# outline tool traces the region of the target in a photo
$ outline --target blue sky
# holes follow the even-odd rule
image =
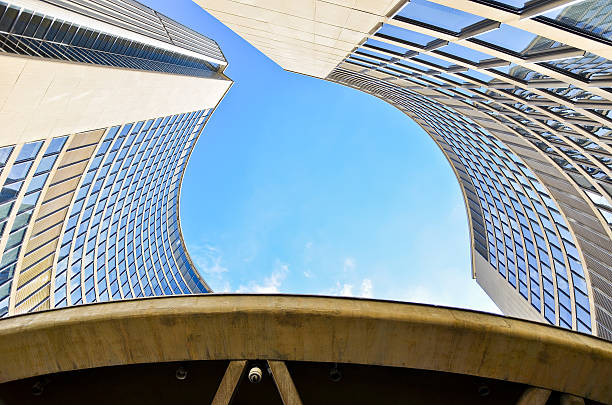
[[[339,85],[287,72],[189,0],[141,0],[145,4],[216,40],[230,63],[225,73],[236,82],[209,121],[192,154],[183,182],[180,210],[182,229],[189,252],[205,279],[216,292],[272,292],[360,296],[453,306],[495,312],[500,312],[471,277],[467,218],[459,187],[450,166],[437,146],[423,130],[398,110],[371,96]]]

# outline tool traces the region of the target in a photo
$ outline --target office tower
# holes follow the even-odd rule
[[[190,154],[207,120],[232,83],[223,73],[226,62],[216,42],[134,1],[90,2],[57,0],[41,1],[22,0],[0,3],[0,206],[0,316],[95,302],[140,297],[210,292],[187,254],[179,226],[178,204],[181,179]]]
[[[178,193],[185,164],[205,122],[232,82],[222,74],[226,63],[216,43],[131,0],[20,1],[0,4],[0,139],[2,236],[0,240],[3,314],[11,315],[0,320],[0,404],[210,403],[215,404],[425,403],[430,404],[595,404],[612,402],[612,342],[547,325],[466,310],[375,300],[286,295],[204,294],[145,299],[120,299],[209,291],[188,259],[178,225]],[[304,40],[296,40],[295,54],[286,46],[279,55],[290,54],[287,64],[298,68],[305,57],[314,64],[309,73],[364,88],[404,109],[432,134],[452,162],[468,199],[474,236],[476,271],[480,283],[506,293],[508,306],[539,320],[538,312],[530,309],[538,297],[569,297],[570,318],[554,314],[582,331],[593,322],[577,309],[580,301],[592,316],[594,284],[581,235],[577,232],[564,205],[540,172],[557,173],[552,165],[535,166],[529,159],[544,158],[529,149],[520,156],[491,134],[494,130],[456,99],[455,87],[443,88],[450,99],[440,99],[435,87],[405,89],[387,80],[392,62],[372,69],[363,61],[355,72],[353,55],[337,55],[334,63],[317,63],[321,51],[303,52]],[[497,276],[502,264],[519,263],[519,244],[527,253],[532,245],[524,260],[542,273],[543,291],[525,280],[529,301],[516,301],[510,278]],[[339,18],[335,26],[300,25],[290,15],[307,2],[275,1],[276,6],[290,8],[273,19],[278,24],[289,18],[293,29],[315,27],[329,35],[344,24],[372,23],[371,19]],[[495,255],[486,235],[497,235],[498,229],[515,240],[515,247]],[[552,233],[558,237],[559,264],[549,261],[554,277],[545,272],[543,252],[553,248]],[[316,17],[326,14],[336,3],[308,0],[316,6]],[[268,54],[291,30],[276,30]],[[567,288],[559,283],[561,261],[566,269]],[[508,195],[521,192],[515,203],[526,216],[520,217]],[[258,7],[242,4],[231,10],[233,20],[240,11]],[[531,149],[528,139],[517,135],[511,140]],[[408,76],[400,80],[430,81],[443,79]],[[205,4],[230,6],[233,2],[210,1]],[[513,223],[522,219],[530,233]],[[257,16],[258,25],[267,19],[265,13]],[[542,46],[539,39],[529,44],[534,49]],[[587,288],[575,281],[583,274]],[[585,291],[586,305],[576,291]],[[548,276],[557,290],[547,288]],[[515,283],[523,275],[515,268]]]
[[[356,1],[301,1],[291,2],[223,0],[195,1],[287,70],[346,85],[378,97],[404,112],[429,134],[445,154],[461,185],[470,225],[473,277],[505,314],[548,323],[612,339],[612,130],[612,92],[612,18],[610,1],[470,1],[466,0]]]

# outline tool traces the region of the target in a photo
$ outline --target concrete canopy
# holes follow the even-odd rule
[[[46,374],[107,366],[194,360],[230,360],[247,359],[346,363],[410,368],[464,374],[521,383],[607,403],[612,402],[612,344],[598,338],[532,322],[470,311],[430,306],[371,300],[287,295],[207,295],[146,299],[81,306],[17,316],[4,320],[0,326],[0,383]]]

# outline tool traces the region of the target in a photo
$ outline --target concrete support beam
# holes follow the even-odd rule
[[[284,405],[303,405],[298,392],[284,361],[268,361],[268,362],[272,372],[273,377],[282,399]]]
[[[228,366],[214,398],[211,405],[229,405],[246,364],[246,360],[240,360],[236,361],[231,361]]]
[[[585,405],[585,401],[583,398],[568,394],[562,394],[560,398],[560,405]]]
[[[541,388],[531,387],[527,388],[519,399],[516,405],[545,405],[549,398],[551,394],[551,390],[543,389]]]

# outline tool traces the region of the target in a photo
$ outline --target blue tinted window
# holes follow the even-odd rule
[[[17,162],[25,160],[30,160],[35,158],[39,151],[43,143],[41,140],[37,142],[33,142],[24,144],[20,150],[16,160]]]
[[[53,138],[50,143],[45,152],[45,155],[48,155],[58,153],[61,151],[66,141],[67,137],[60,137],[56,138]]]
[[[428,24],[434,27],[438,27],[455,32],[459,32],[464,28],[482,20],[484,18],[474,15],[452,8],[444,6],[424,0],[411,0],[407,5],[403,7],[397,15]]]

